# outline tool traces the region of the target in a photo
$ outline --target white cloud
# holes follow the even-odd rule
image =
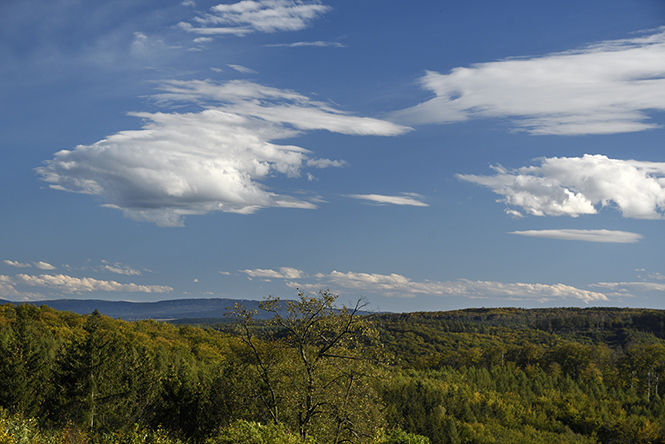
[[[401,196],[392,196],[373,194],[356,194],[348,195],[348,197],[359,199],[368,200],[376,203],[383,204],[405,205],[425,207],[429,206],[429,205],[421,201],[422,196],[414,193],[405,193]]]
[[[137,276],[142,274],[141,271],[135,269],[130,266],[122,264],[118,262],[111,264],[106,261],[102,261],[101,270],[108,271],[117,274],[131,276]]]
[[[273,33],[283,31],[297,31],[306,28],[311,22],[332,9],[327,6],[315,1],[308,2],[295,0],[244,0],[237,3],[229,4],[220,4],[212,7],[210,13],[196,17],[191,21],[195,23],[181,22],[178,26],[189,32],[205,35],[231,35],[242,36],[255,32]]]
[[[222,28],[218,27],[196,27],[187,22],[180,22],[177,26],[181,29],[185,31],[207,36],[229,35],[242,36],[249,34],[253,32],[251,29],[238,27],[237,28],[229,27]]]
[[[596,287],[603,288],[618,292],[619,295],[632,295],[633,292],[665,292],[665,284],[661,283],[647,282],[600,282],[591,286]]]
[[[599,230],[556,229],[552,230],[532,230],[511,232],[510,234],[515,234],[525,236],[545,238],[565,240],[572,240],[592,242],[619,243],[636,243],[643,237],[636,233],[620,231],[612,231],[603,229]]]
[[[45,299],[44,295],[38,293],[28,292],[23,292],[16,289],[14,279],[9,276],[4,275],[0,275],[0,297],[7,297],[16,300],[23,301]]]
[[[279,279],[298,279],[304,276],[304,273],[300,270],[294,268],[286,267],[281,267],[277,270],[267,269],[253,269],[239,270],[242,272],[247,274],[250,278]]]
[[[548,158],[540,159],[540,166],[524,167],[510,171],[498,166],[494,168],[497,173],[493,176],[457,175],[459,179],[489,187],[496,193],[503,196],[501,201],[509,205],[520,207],[528,214],[540,216],[556,216],[565,215],[575,217],[581,214],[596,214],[599,207],[616,207],[624,217],[643,219],[662,219],[665,215],[665,163],[612,159],[602,155],[585,155],[581,158]]]
[[[35,263],[35,267],[42,270],[54,270],[57,268],[56,267],[46,262],[40,261],[36,262]]]
[[[639,131],[659,127],[646,113],[652,110],[665,110],[665,26],[644,36],[622,40],[608,41],[578,50],[552,54],[540,57],[512,59],[455,68],[448,75],[429,71],[421,80],[422,87],[436,94],[434,98],[411,108],[395,113],[394,119],[416,124],[457,122],[472,118],[487,118],[506,117],[511,119],[516,128],[535,134],[573,135],[578,134],[608,134]]]
[[[54,289],[68,293],[77,293],[97,291],[118,292],[168,293],[174,289],[168,286],[150,285],[138,285],[133,283],[125,284],[112,281],[99,280],[91,278],[78,278],[61,274],[55,275],[49,275],[43,274],[38,276],[34,276],[23,274],[15,275],[13,281],[9,284],[42,287]]]
[[[155,95],[155,99],[166,102],[173,101],[197,102],[212,108],[257,119],[279,125],[270,127],[272,139],[295,136],[294,131],[323,130],[352,135],[398,135],[411,130],[411,128],[383,120],[365,117],[357,117],[336,109],[325,103],[312,100],[305,96],[293,91],[269,87],[246,81],[232,81],[221,84],[210,81],[174,81],[163,81],[159,88],[165,92]]]
[[[134,32],[134,38],[132,42],[131,47],[132,52],[139,54],[144,51],[146,46],[149,44],[149,40],[148,36],[144,33],[140,32]]]
[[[207,81],[170,81],[161,86],[165,92],[155,97],[160,103],[193,102],[208,108],[200,112],[180,113],[132,113],[146,121],[141,130],[119,132],[91,145],[81,145],[72,150],[59,151],[46,165],[36,170],[52,188],[99,196],[107,202],[106,206],[123,210],[126,216],[135,220],[153,222],[161,226],[182,226],[184,216],[219,211],[249,214],[265,207],[316,208],[316,204],[267,190],[261,182],[279,173],[293,178],[299,177],[304,166],[328,167],[342,166],[343,162],[312,158],[309,150],[293,145],[277,145],[269,141],[295,136],[307,130],[323,130],[356,135],[393,135],[403,133],[407,128],[376,119],[352,116],[293,92],[240,81],[217,84]]]
[[[3,264],[4,263],[7,265],[12,266],[18,268],[30,268],[32,265],[29,263],[23,263],[16,261],[7,260],[3,260]]]
[[[173,50],[179,48],[179,46],[169,46],[161,38],[141,32],[134,32],[134,36],[129,49],[130,53],[135,59],[141,63],[152,63],[165,58]]]
[[[345,273],[334,271],[329,274],[317,274],[316,276],[320,281],[348,289],[382,294],[386,296],[399,297],[414,297],[420,294],[444,296],[460,296],[472,298],[500,298],[510,300],[530,300],[543,302],[554,300],[580,300],[586,303],[596,301],[605,301],[609,298],[601,293],[584,290],[562,284],[507,283],[491,281],[473,281],[464,279],[444,282],[436,281],[428,281],[417,282],[398,274],[387,275],[349,272]]]
[[[310,42],[295,42],[291,43],[271,44],[267,44],[263,46],[270,47],[287,47],[291,48],[298,47],[333,47],[342,48],[346,46],[338,42],[314,41]]]
[[[238,72],[245,74],[254,74],[258,72],[250,68],[245,67],[241,65],[229,64],[227,64],[227,66],[237,71]]]
[[[309,159],[307,162],[307,166],[318,168],[339,167],[345,167],[348,165],[346,161],[342,160],[318,159]]]

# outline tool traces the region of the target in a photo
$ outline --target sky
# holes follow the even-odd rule
[[[300,292],[333,291],[342,305],[363,299],[371,310],[399,312],[448,310],[475,307],[619,306],[665,309],[665,4],[660,0],[461,1],[331,0],[113,0],[105,2],[78,0],[3,0],[0,7],[0,296],[4,300],[93,299],[143,301],[191,298],[292,299]]]

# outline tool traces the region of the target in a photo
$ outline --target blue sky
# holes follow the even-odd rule
[[[665,308],[665,5],[659,0],[604,0],[544,2],[480,0],[453,2],[243,0],[239,2],[144,0],[93,2],[74,0],[8,1],[0,4],[0,206],[0,298],[17,301],[68,298],[146,301],[200,297],[263,299],[267,294],[291,299],[298,291],[332,290],[343,304],[364,296],[372,309],[391,311],[442,310],[471,307],[623,306]]]

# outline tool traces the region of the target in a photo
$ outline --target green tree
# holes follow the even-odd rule
[[[240,443],[245,444],[300,444],[302,442],[298,435],[294,435],[288,432],[283,424],[275,424],[263,425],[259,423],[242,420],[238,420],[221,430],[218,436],[208,439],[204,444],[236,444]],[[315,444],[315,441],[309,439],[308,444]]]
[[[127,324],[104,317],[96,309],[87,319],[84,328],[84,335],[65,348],[59,361],[58,390],[54,395],[51,408],[52,415],[61,421],[71,421],[96,431],[105,431],[128,427],[134,422],[148,415],[147,409],[156,394],[157,388],[153,382],[152,359],[145,349],[140,350],[122,333]]]
[[[627,349],[620,363],[625,378],[631,387],[637,385],[637,389],[649,400],[655,395],[659,395],[660,387],[660,382],[665,372],[665,347],[661,344],[638,344],[632,346]]]
[[[15,317],[10,325],[0,330],[0,405],[8,408],[12,411],[29,417],[38,415],[50,386],[49,382],[53,368],[56,343],[50,334],[42,328],[38,321],[41,310],[33,305],[18,305],[13,311]]]
[[[269,329],[259,330],[252,324],[253,314],[239,307],[234,311],[239,317],[244,340],[260,383],[260,400],[273,423],[284,423],[296,429],[303,441],[313,434],[319,441],[336,443],[371,436],[375,427],[382,421],[378,408],[378,397],[374,388],[374,376],[378,373],[377,334],[360,312],[366,305],[360,300],[352,307],[338,307],[334,304],[338,296],[326,290],[315,296],[299,292],[297,301],[283,301],[270,297],[260,304],[261,309],[273,316]]]

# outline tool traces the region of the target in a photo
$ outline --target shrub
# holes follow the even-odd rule
[[[380,429],[377,434],[374,440],[374,444],[430,444],[430,439],[424,436],[406,432],[400,429],[395,430],[386,433],[384,429]]]
[[[221,430],[218,436],[207,440],[205,444],[235,444],[239,443],[248,444],[302,444],[300,437],[291,433],[281,424],[276,425],[272,424],[265,425],[255,422],[239,420]],[[312,440],[308,440],[306,444],[317,444]]]

